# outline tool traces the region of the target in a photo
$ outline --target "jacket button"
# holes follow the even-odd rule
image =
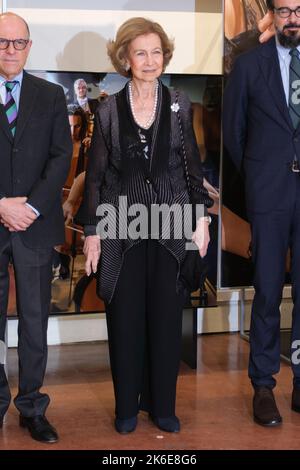
[[[298,142],[299,140],[297,137],[293,139],[295,141],[293,142]]]
[[[13,153],[16,153],[20,150],[17,148],[13,148],[12,152],[13,150]]]
[[[145,181],[148,185],[152,183],[151,182],[148,178],[145,178]]]

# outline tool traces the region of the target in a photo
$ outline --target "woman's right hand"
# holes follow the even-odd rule
[[[259,37],[259,41],[262,43],[266,42],[272,37],[275,35],[275,30],[273,22],[273,15],[271,11],[268,11],[264,17],[258,22],[258,28],[261,33],[262,33]]]
[[[85,269],[87,275],[90,276],[91,272],[96,273],[97,269],[97,266],[100,258],[101,250],[101,244],[100,239],[98,235],[90,235],[92,236],[87,236],[84,243],[83,251],[86,258]]]

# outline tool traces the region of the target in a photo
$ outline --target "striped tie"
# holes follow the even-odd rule
[[[4,107],[8,120],[11,131],[13,136],[15,135],[17,120],[17,107],[14,99],[12,95],[12,91],[14,87],[17,82],[15,81],[8,81],[5,83],[6,93],[6,103]]]
[[[290,74],[289,79],[289,112],[295,129],[297,128],[300,121],[300,66],[299,53],[297,48],[292,48],[289,53],[291,56],[290,68],[289,73]]]

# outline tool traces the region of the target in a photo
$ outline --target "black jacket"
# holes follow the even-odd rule
[[[153,128],[149,169],[145,174],[144,165],[140,164],[139,147],[124,141],[124,125],[121,121],[128,119],[128,113],[121,110],[119,100],[126,95],[126,88],[115,95],[110,96],[99,105],[95,118],[95,127],[90,150],[83,203],[80,210],[79,220],[84,224],[86,235],[95,234],[99,219],[96,215],[97,207],[101,204],[109,204],[113,207],[119,208],[119,196],[127,196],[129,205],[137,203],[150,204],[167,204],[170,208],[173,204],[186,205],[189,200],[181,153],[182,149],[178,119],[176,112],[172,110],[175,100],[175,91],[170,90],[160,83],[157,113]],[[203,185],[202,165],[192,125],[191,105],[186,95],[180,92],[178,97],[191,185],[191,198],[193,203],[203,204],[209,208],[213,203]],[[106,238],[101,240],[101,254],[98,281],[98,294],[107,302],[111,301],[121,267],[124,253],[139,240],[131,240],[129,236],[127,240]],[[165,246],[174,256],[178,262],[178,269],[185,256],[185,236],[181,238],[159,238],[159,242]],[[126,106],[129,106],[128,95]]]
[[[9,197],[26,196],[29,204],[36,208],[41,214],[35,222],[24,232],[20,232],[25,245],[31,248],[54,246],[64,241],[64,222],[62,210],[61,191],[68,172],[72,151],[72,144],[67,114],[65,97],[61,87],[28,74],[24,72],[21,91],[16,132],[14,139],[11,134],[3,106],[0,106],[0,197]],[[0,222],[0,246],[4,244],[11,233]]]
[[[287,210],[294,199],[296,188],[295,174],[291,170],[291,165],[295,156],[300,163],[300,126],[295,131],[290,117],[283,86],[275,38],[238,57],[228,80],[224,95],[223,120],[223,128],[224,144],[237,168],[241,171],[245,178],[246,199],[248,211],[248,215],[255,212],[267,212],[273,208]]]

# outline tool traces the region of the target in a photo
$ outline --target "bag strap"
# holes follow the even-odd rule
[[[188,169],[187,158],[186,154],[184,137],[181,118],[179,108],[176,113],[177,115],[179,126],[181,143],[181,147],[182,151],[181,153],[184,170],[187,186],[189,197],[191,197],[191,186]],[[178,98],[179,94],[177,89],[176,91],[175,98],[175,103],[178,104]]]

